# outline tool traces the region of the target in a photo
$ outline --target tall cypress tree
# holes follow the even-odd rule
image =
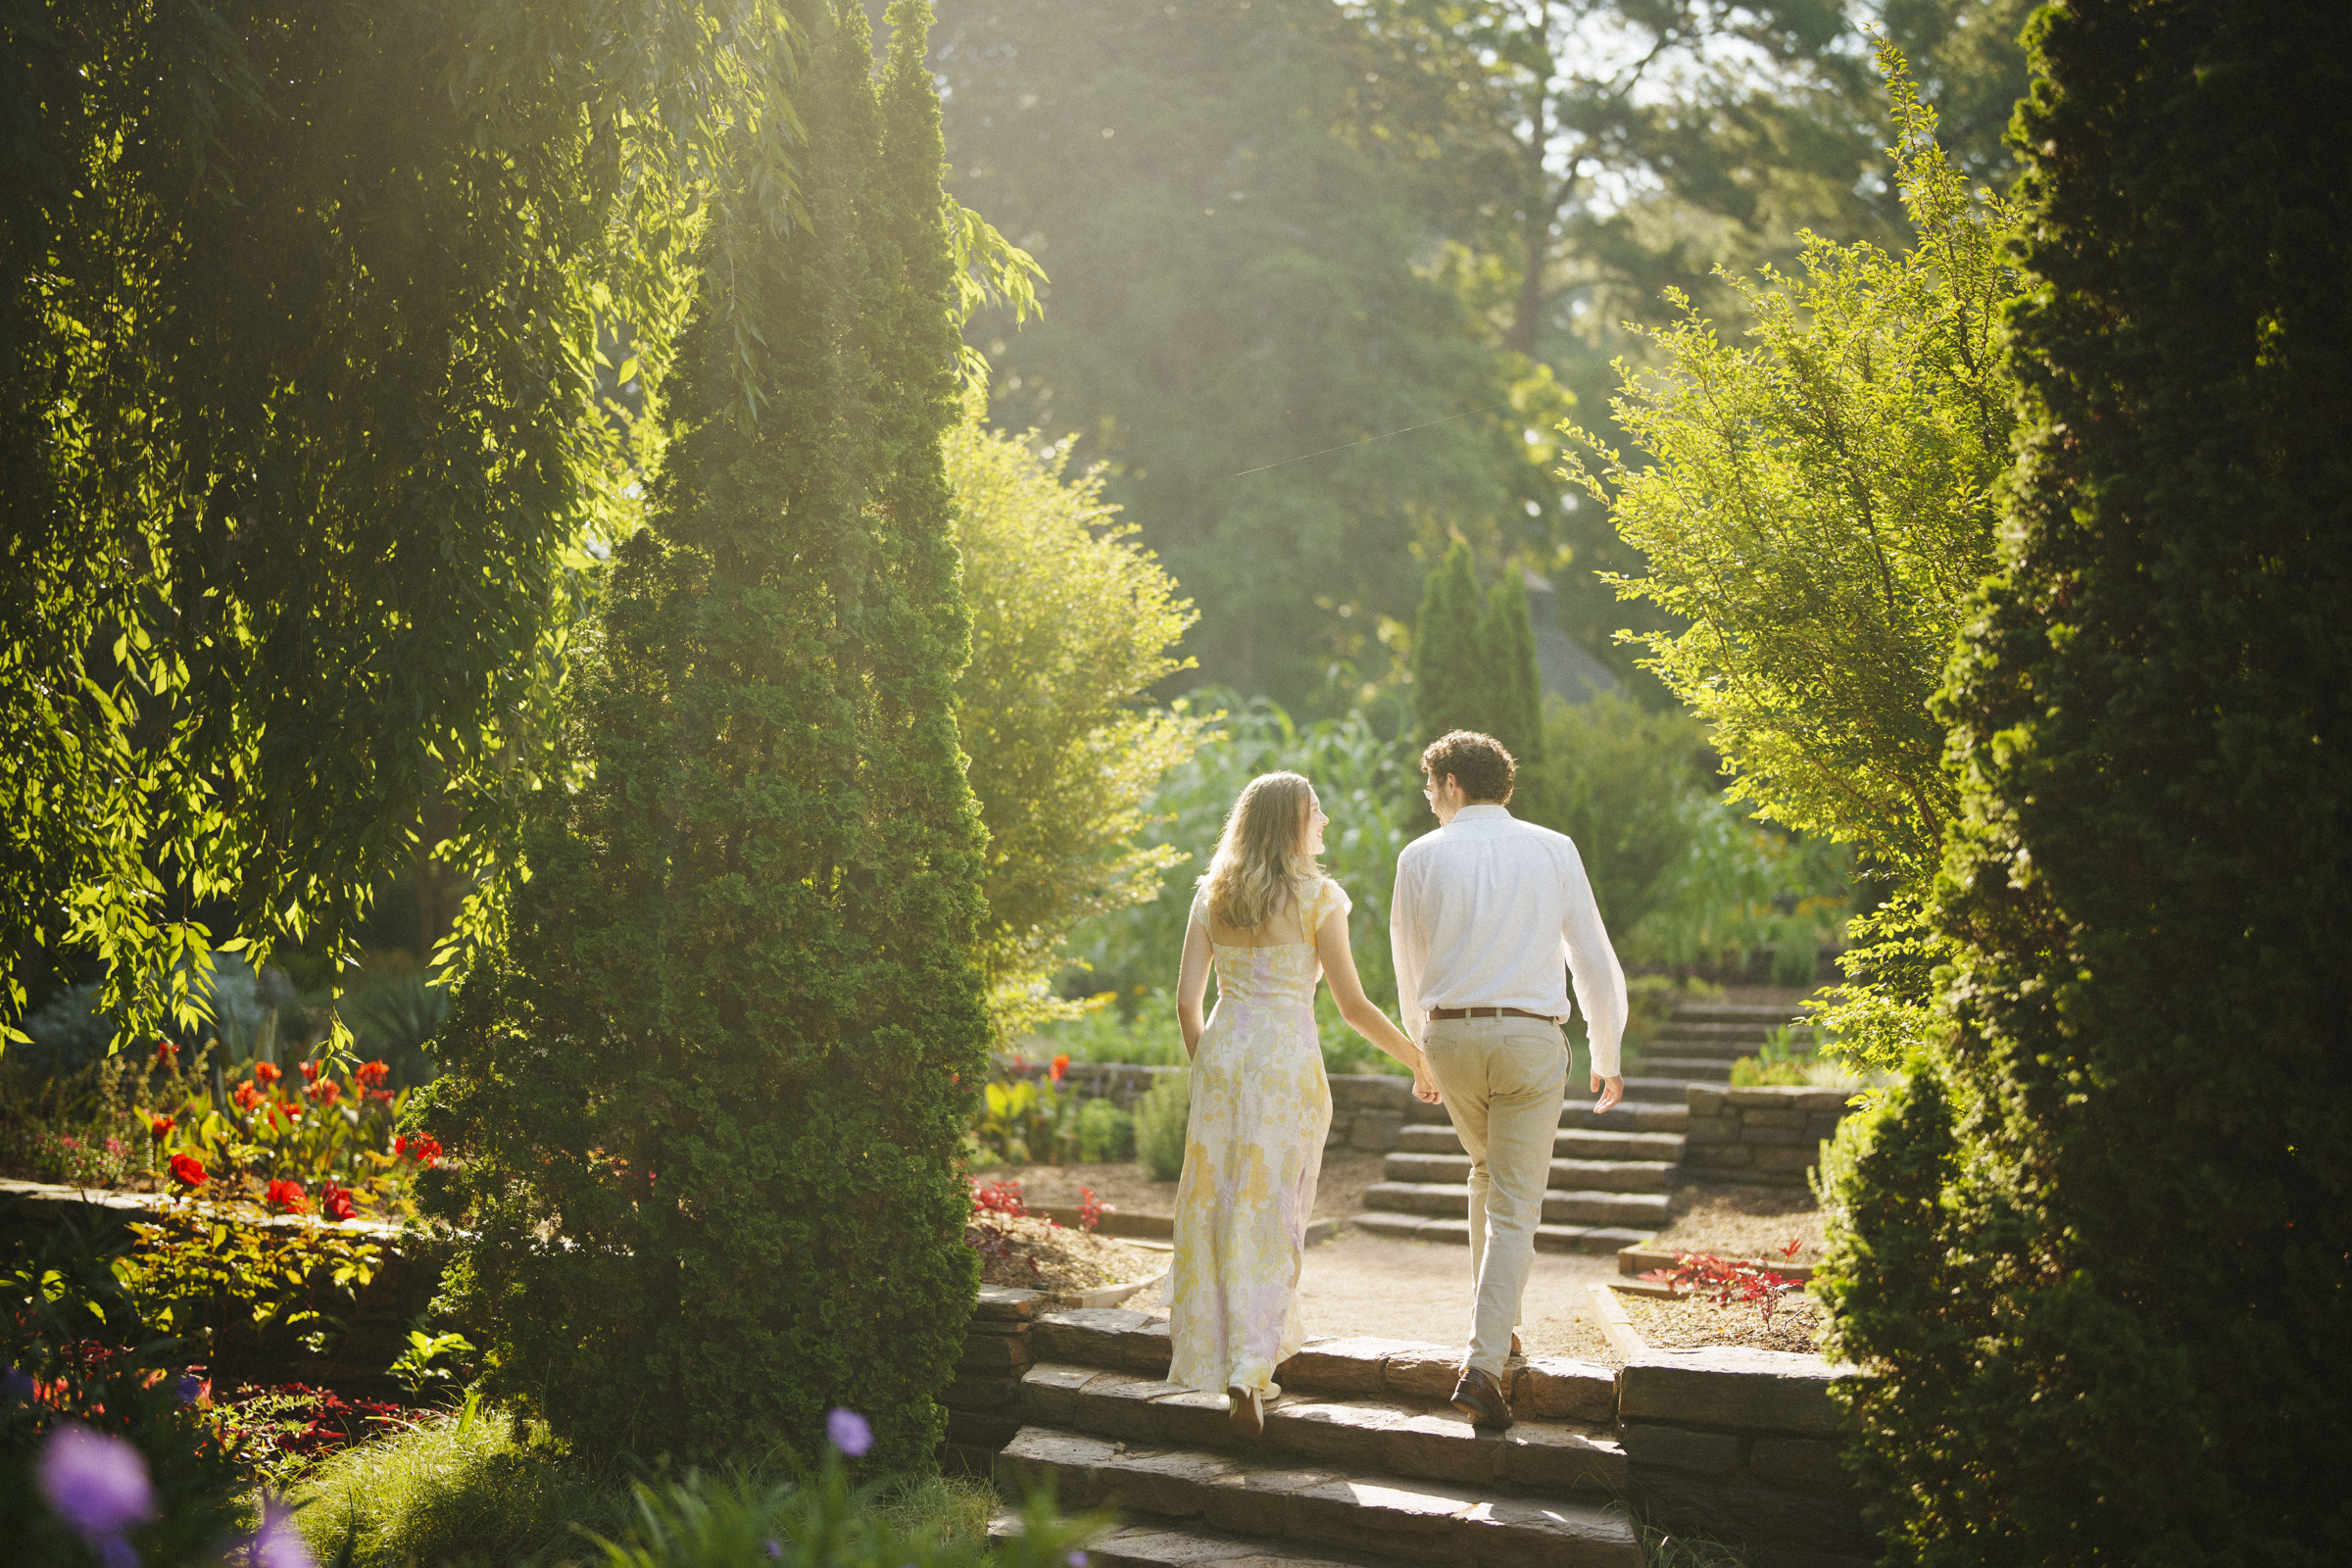
[[[489,1382],[592,1450],[709,1454],[774,1437],[812,1446],[830,1405],[862,1411],[877,1433],[871,1463],[905,1469],[925,1463],[945,1428],[934,1395],[949,1381],[977,1283],[955,1158],[988,1039],[975,956],[981,831],[956,745],[951,685],[968,651],[939,443],[956,411],[937,102],[922,62],[928,6],[896,0],[888,70],[877,92],[865,15],[856,0],[799,0],[806,226],[732,250],[739,266],[711,279],[760,331],[748,341],[707,316],[688,335],[672,404],[679,423],[644,532],[617,551],[586,696],[567,738],[588,782],[544,800],[509,954],[466,985],[427,1124],[463,1158],[431,1200],[471,1233],[449,1278],[456,1307],[493,1325],[500,1355]]]
[[[1481,603],[1470,546],[1457,536],[1440,564],[1428,574],[1415,625],[1412,652],[1414,706],[1422,746],[1454,729],[1485,730],[1489,720],[1480,639]]]
[[[2352,1290],[2352,1035],[2342,1000],[2352,985],[2352,851],[2343,805],[2352,791],[2352,118],[2314,107],[2352,99],[2352,11],[2273,0],[2074,0],[2035,19],[2036,88],[2021,116],[2033,284],[2013,328],[2027,416],[1999,574],[1955,664],[1944,710],[1964,770],[1966,814],[1934,917],[1958,948],[1949,1049],[1858,1133],[1839,1194],[1848,1224],[1828,1277],[1845,1348],[1885,1377],[1861,1396],[1859,1463],[1886,1501],[1894,1562],[2279,1564],[2342,1561],[2352,1542],[2341,1447],[2352,1423],[2352,1350],[2342,1316]]]
[[[1522,568],[1510,564],[1489,591],[1486,609],[1480,622],[1478,640],[1485,686],[1489,732],[1501,741],[1523,769],[1542,760],[1544,749],[1541,676],[1536,658],[1536,644]]]

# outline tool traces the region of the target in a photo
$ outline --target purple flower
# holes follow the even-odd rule
[[[77,1425],[66,1425],[52,1433],[38,1462],[38,1486],[52,1509],[111,1565],[137,1561],[122,1534],[131,1527],[154,1517],[155,1501],[144,1457],[127,1441]]]
[[[206,1381],[191,1374],[180,1378],[175,1386],[177,1395],[182,1404],[193,1404],[203,1396],[206,1387]]]
[[[782,1549],[778,1542],[772,1539],[768,1539],[763,1544],[765,1555],[772,1559],[780,1559],[782,1555]]]
[[[828,1439],[848,1457],[854,1459],[861,1457],[872,1447],[873,1439],[870,1427],[862,1416],[846,1408],[834,1408],[827,1414],[826,1425]]]
[[[1081,1550],[1073,1550],[1066,1558],[1067,1568],[1087,1568],[1089,1560],[1087,1552]]]
[[[264,1500],[264,1522],[254,1541],[250,1560],[254,1568],[316,1568],[316,1560],[294,1526],[292,1510]]]

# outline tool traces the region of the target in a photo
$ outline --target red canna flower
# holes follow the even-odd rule
[[[245,1083],[237,1086],[231,1097],[233,1102],[240,1108],[249,1112],[256,1110],[263,1103],[263,1097],[253,1084]]]
[[[272,1063],[262,1061],[255,1064],[253,1074],[254,1081],[265,1087],[274,1083],[283,1076],[282,1071]]]
[[[356,1208],[351,1192],[328,1181],[322,1188],[320,1199],[320,1211],[328,1218],[337,1222],[356,1218]]]
[[[309,1205],[301,1184],[289,1179],[278,1179],[270,1182],[266,1191],[266,1200],[270,1206],[288,1213],[306,1213]]]
[[[306,1082],[315,1084],[318,1080],[319,1068],[316,1061],[306,1059],[298,1064],[299,1070]]]
[[[158,1114],[151,1119],[150,1130],[152,1139],[160,1145],[175,1127],[175,1119],[169,1115]]]
[[[333,1106],[339,1099],[342,1087],[330,1079],[315,1083],[309,1091],[312,1099],[319,1104]]]
[[[168,1069],[174,1066],[179,1048],[173,1043],[169,1041],[161,1041],[155,1050],[155,1064],[159,1067]]]
[[[381,1059],[365,1063],[357,1069],[356,1077],[360,1084],[370,1089],[380,1089],[388,1078],[388,1065]]]
[[[1050,1067],[1050,1077],[1055,1084],[1061,1081],[1067,1069],[1070,1058],[1066,1052],[1054,1057]]]
[[[185,1187],[192,1189],[200,1187],[208,1180],[206,1168],[201,1161],[193,1156],[184,1153],[172,1156],[170,1166],[173,1179]]]

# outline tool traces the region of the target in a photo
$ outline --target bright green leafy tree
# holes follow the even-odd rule
[[[1172,652],[1193,614],[1153,557],[1135,546],[1132,527],[1105,525],[1099,475],[1065,478],[1067,442],[1043,452],[967,419],[947,441],[948,473],[956,491],[964,596],[973,615],[972,659],[957,682],[957,713],[970,782],[989,833],[984,890],[990,911],[982,947],[999,1037],[1071,1010],[1052,990],[1065,937],[1084,919],[1158,896],[1162,873],[1181,857],[1168,846],[1138,843],[1148,803],[1165,769],[1191,756],[1200,736],[1197,716],[1141,704],[1141,694],[1186,666]]]
[[[1851,1050],[1891,1062],[1924,1028],[1929,950],[1915,916],[1958,808],[1958,783],[1944,761],[1944,726],[1928,709],[1948,653],[1994,556],[1995,487],[2008,462],[2014,388],[1998,350],[2000,313],[2020,288],[2000,247],[2016,216],[2002,197],[1974,197],[1934,141],[1934,117],[1916,98],[1891,48],[1883,51],[1904,133],[1894,152],[1900,189],[1919,238],[1904,254],[1810,242],[1798,272],[1739,284],[1754,322],[1748,348],[1725,342],[1696,315],[1655,333],[1660,368],[1629,372],[1615,415],[1648,456],[1640,466],[1605,451],[1598,471],[1575,466],[1647,563],[1646,575],[1615,579],[1620,592],[1659,604],[1687,626],[1644,639],[1658,673],[1704,720],[1733,776],[1733,793],[1792,829],[1852,844],[1894,891],[1853,969],[1862,985],[1838,1019]]]
[[[1826,1277],[1842,1349],[1880,1377],[1857,1392],[1860,1473],[1884,1503],[1888,1562],[1928,1564],[2316,1564],[2343,1559],[2352,1531],[2339,1436],[2352,1428],[2352,1361],[2342,1318],[2352,1280],[2352,1081],[2343,1070],[2352,878],[2345,815],[2352,735],[2352,409],[2342,394],[2352,363],[2352,119],[2317,108],[2352,95],[2352,11],[2240,0],[2142,7],[2101,2],[2045,8],[2034,26],[2037,79],[2020,120],[2030,291],[2011,330],[2026,413],[2000,558],[1939,705],[1959,765],[1962,813],[1933,919],[1951,949],[1948,1042],[1874,1120],[1854,1122],[1835,1196],[1844,1223]]]
[[[941,436],[959,417],[949,218],[923,0],[895,0],[881,81],[858,5],[795,0],[807,222],[743,253],[726,284],[753,334],[750,360],[711,298],[681,349],[675,435],[649,504],[649,526],[617,550],[589,677],[566,740],[581,782],[539,793],[512,944],[466,984],[425,1123],[458,1157],[430,1201],[465,1237],[448,1278],[451,1308],[493,1332],[492,1392],[534,1408],[588,1450],[703,1455],[772,1438],[813,1449],[829,1405],[861,1411],[877,1433],[871,1463],[894,1470],[926,1465],[945,1425],[934,1396],[950,1378],[977,1279],[955,1160],[989,1038],[978,963],[983,833],[956,747],[954,681],[969,648]]]
[[[1478,645],[1486,693],[1484,730],[1500,740],[1523,769],[1541,763],[1545,748],[1542,683],[1523,569],[1510,562],[1489,591],[1486,607],[1478,622]]]

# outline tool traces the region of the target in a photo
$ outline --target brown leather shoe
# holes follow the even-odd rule
[[[1258,1391],[1229,1386],[1229,1422],[1236,1435],[1246,1440],[1254,1440],[1262,1435],[1264,1425],[1263,1402]]]
[[[1513,1423],[1513,1417],[1501,1388],[1493,1376],[1478,1368],[1465,1368],[1449,1401],[1455,1409],[1468,1417],[1474,1426],[1494,1429],[1508,1429]]]
[[[1513,1357],[1520,1357],[1523,1352],[1519,1335],[1515,1331],[1510,1335],[1509,1354]]]

